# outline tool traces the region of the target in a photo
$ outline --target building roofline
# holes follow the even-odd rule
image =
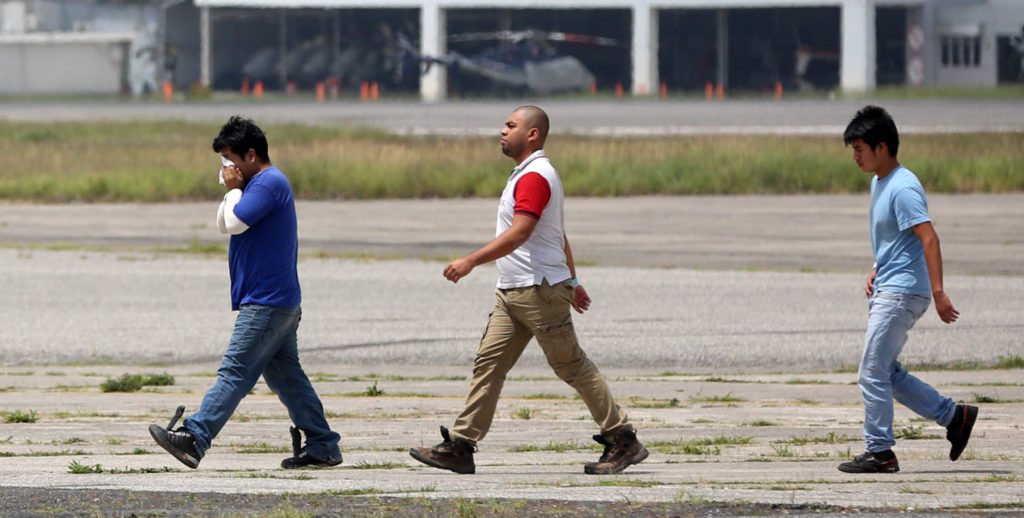
[[[117,43],[133,41],[138,35],[133,32],[99,32],[91,31],[89,32],[35,32],[16,34],[0,34],[0,45],[11,44],[63,44],[86,43]]]

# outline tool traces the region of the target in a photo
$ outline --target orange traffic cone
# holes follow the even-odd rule
[[[379,99],[379,94],[380,94],[378,81],[372,81],[370,88],[370,98],[375,101]]]
[[[253,92],[253,96],[258,99],[262,99],[264,92],[264,86],[262,80],[257,80],[254,85]]]
[[[244,96],[248,96],[250,93],[250,82],[248,78],[243,78],[241,85],[241,94]]]
[[[712,82],[708,81],[705,86],[705,96],[707,100],[711,100],[713,97],[713,87]]]
[[[781,99],[783,96],[783,87],[781,82],[776,80],[774,92],[774,97],[777,99]]]
[[[724,86],[720,83],[719,83],[716,88],[716,95],[717,99],[724,99]]]
[[[592,83],[591,84],[589,90],[592,95],[596,94],[598,90],[596,82]]]
[[[325,89],[325,85],[323,81],[316,83],[315,92],[316,90],[316,98],[318,102],[324,102],[326,95]]]
[[[624,94],[623,86],[621,82],[616,82],[615,85],[614,90],[616,98],[622,98]]]
[[[660,85],[659,92],[659,96],[662,98],[666,98],[668,93],[667,86],[665,82],[661,82]]]
[[[174,93],[174,89],[173,84],[169,81],[165,81],[162,86],[162,90],[164,101],[168,102],[173,100]]]
[[[360,85],[360,99],[364,101],[368,100],[369,94],[369,86],[368,82],[364,81]]]

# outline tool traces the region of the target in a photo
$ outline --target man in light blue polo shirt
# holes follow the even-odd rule
[[[185,410],[181,406],[168,426],[150,425],[149,430],[155,441],[185,465],[195,469],[215,438],[262,374],[268,386],[286,407],[293,423],[292,438],[295,455],[282,461],[282,468],[334,466],[343,462],[338,444],[341,437],[328,426],[322,404],[298,361],[297,330],[301,316],[301,293],[297,272],[297,221],[292,191],[287,177],[270,162],[266,137],[261,129],[250,120],[233,116],[222,128],[211,147],[226,161],[221,171],[228,190],[218,210],[217,225],[221,233],[230,234],[229,263],[232,309],[239,312],[232,337],[217,374],[217,380],[204,397],[199,411],[188,417],[179,429],[171,429]],[[300,448],[302,432],[306,434],[306,445]]]
[[[869,318],[864,351],[859,370],[859,381],[865,406],[864,433],[867,445],[866,452],[839,466],[840,471],[851,473],[899,472],[899,464],[891,448],[895,443],[893,428],[894,399],[917,413],[947,428],[947,439],[951,442],[950,459],[955,461],[967,445],[978,411],[976,406],[957,404],[902,368],[898,358],[907,339],[907,332],[925,312],[933,297],[939,318],[946,323],[954,323],[959,315],[943,288],[942,260],[938,237],[928,215],[926,195],[918,178],[897,161],[899,138],[894,121],[883,108],[868,105],[856,114],[844,132],[844,142],[853,149],[853,157],[860,169],[872,174],[869,228],[876,263],[866,280],[865,292],[869,300]]]

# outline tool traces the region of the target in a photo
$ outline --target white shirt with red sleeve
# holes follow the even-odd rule
[[[537,225],[527,241],[511,253],[495,261],[500,275],[497,287],[503,289],[527,287],[541,284],[544,280],[553,285],[571,278],[564,250],[564,224],[563,209],[564,193],[559,176],[542,150],[538,150],[527,158],[513,170],[500,199],[497,216],[496,237],[511,228],[514,214],[524,214],[538,220]]]

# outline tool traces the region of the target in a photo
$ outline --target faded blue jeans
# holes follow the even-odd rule
[[[249,392],[262,374],[267,384],[285,406],[293,423],[306,433],[306,450],[309,455],[320,460],[335,459],[341,455],[338,445],[341,436],[329,429],[321,402],[299,362],[297,347],[297,330],[301,316],[301,307],[283,308],[250,304],[240,307],[230,343],[218,371],[216,381],[203,399],[200,409],[185,420],[183,426],[195,436],[198,448],[204,453],[232,415],[240,402]]]
[[[921,416],[935,421],[942,426],[947,426],[951,420],[955,409],[955,403],[952,399],[942,396],[932,387],[904,370],[898,358],[907,340],[907,333],[930,306],[930,298],[925,296],[879,291],[874,294],[869,303],[869,315],[864,352],[859,370],[859,382],[865,407],[864,433],[868,452],[888,451],[895,443],[893,428],[894,410],[894,399]]]

